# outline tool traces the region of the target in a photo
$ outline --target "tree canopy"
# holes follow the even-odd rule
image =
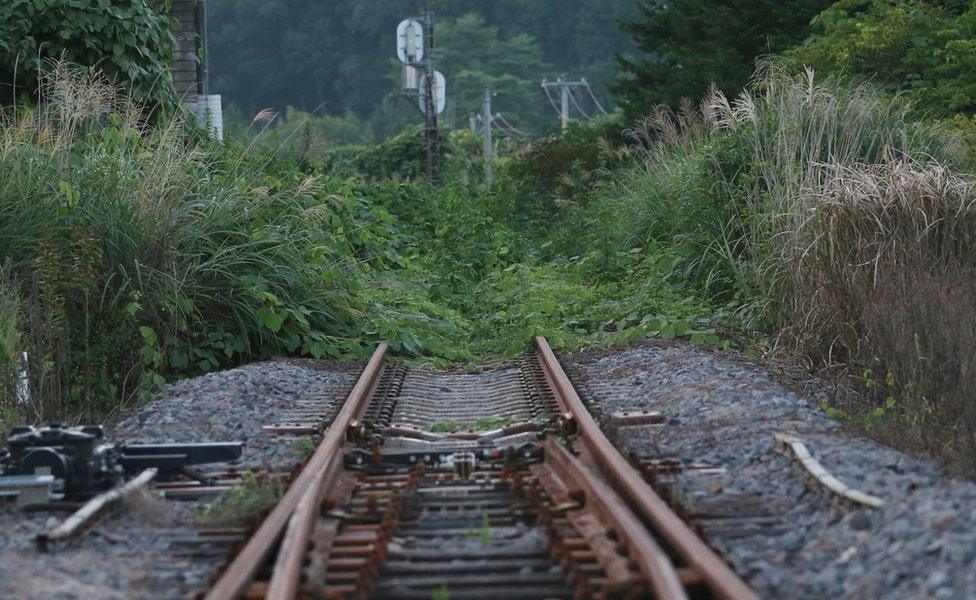
[[[843,0],[833,4],[813,20],[813,35],[803,44],[785,53],[786,61],[797,67],[809,66],[819,73],[839,73],[870,79],[892,92],[905,94],[923,110],[940,115],[976,112],[976,8],[960,0],[917,2],[878,0]]]
[[[416,118],[398,92],[400,68],[394,57],[394,28],[401,19],[418,14],[421,2],[413,0],[211,0],[209,8],[209,40],[214,88],[248,117],[267,107],[283,111],[288,105],[307,112],[316,108],[333,115],[351,115],[368,123],[380,138],[394,133]],[[430,3],[437,19],[436,40],[440,58],[436,67],[446,74],[448,85],[448,120],[464,127],[468,114],[479,112],[485,85],[498,90],[497,106],[514,125],[536,131],[557,125],[557,118],[538,85],[544,77],[587,77],[603,104],[613,104],[607,88],[617,75],[612,55],[630,52],[633,46],[629,36],[619,28],[619,21],[633,18],[638,14],[633,0],[539,2],[530,0],[435,0]]]
[[[746,84],[754,72],[756,57],[780,52],[803,40],[808,33],[810,20],[830,3],[824,0],[795,0],[788,2],[773,0],[640,0],[641,19],[625,22],[624,29],[631,34],[644,54],[640,59],[618,58],[626,77],[614,88],[622,97],[627,112],[632,116],[642,115],[657,103],[675,105],[683,98],[699,98],[710,83],[714,83],[727,94],[734,95]]]

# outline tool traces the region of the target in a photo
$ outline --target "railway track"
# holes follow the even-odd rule
[[[650,487],[641,474],[608,441],[583,404],[544,338],[538,337],[536,354],[517,361],[494,364],[474,373],[432,373],[385,362],[386,345],[380,345],[317,448],[274,509],[228,563],[206,596],[210,600],[241,598],[425,598],[704,598],[753,599],[757,596],[689,528]]]

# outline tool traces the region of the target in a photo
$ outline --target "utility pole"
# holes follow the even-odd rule
[[[568,85],[561,85],[561,109],[560,113],[561,121],[561,127],[564,132],[567,129],[569,121],[569,97],[570,89]]]
[[[397,27],[397,58],[404,64],[403,71],[402,90],[405,96],[410,97],[424,116],[425,124],[425,148],[426,162],[425,169],[428,181],[437,182],[437,160],[440,148],[438,133],[438,114],[444,110],[446,103],[446,80],[443,74],[434,68],[434,15],[429,9],[430,1],[425,0],[423,15],[404,19]]]
[[[483,105],[484,141],[484,151],[486,164],[485,169],[485,180],[487,185],[491,185],[493,178],[493,155],[494,151],[492,137],[492,124],[493,118],[491,108],[491,93],[489,88],[486,87]]]
[[[439,151],[437,112],[435,104],[435,85],[436,81],[433,62],[434,42],[434,17],[430,9],[430,0],[425,0],[424,7],[424,34],[425,40],[424,65],[426,84],[426,91],[424,100],[425,108],[426,162],[426,172],[428,181],[435,182],[437,170],[437,158]]]
[[[559,112],[561,121],[561,126],[563,130],[567,129],[570,119],[570,97],[571,89],[575,87],[588,87],[588,84],[584,78],[578,81],[565,81],[560,77],[554,82],[547,82],[544,78],[542,82],[542,87],[553,106]],[[559,88],[561,102],[559,107],[556,107],[549,92],[550,88]]]

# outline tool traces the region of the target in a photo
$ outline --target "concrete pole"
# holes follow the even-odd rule
[[[564,131],[568,128],[569,118],[569,84],[560,80],[561,84],[560,88],[561,92],[561,118],[562,130]]]
[[[486,163],[485,172],[485,180],[487,185],[491,185],[493,178],[493,153],[492,128],[491,95],[490,89],[486,89],[483,104],[484,140],[484,150]]]

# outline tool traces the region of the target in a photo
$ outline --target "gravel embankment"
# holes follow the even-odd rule
[[[33,540],[36,535],[60,522],[66,515],[40,514],[27,515],[0,511],[0,598],[46,599],[174,599],[192,597],[206,586],[220,562],[218,555],[198,560],[183,555],[190,549],[180,545],[180,539],[191,539],[195,534],[198,507],[144,496],[129,501],[120,513],[104,519],[77,545],[54,553],[41,553],[34,549]]]
[[[167,387],[148,405],[111,427],[107,433],[109,439],[128,442],[244,442],[244,453],[241,459],[229,465],[246,468],[260,467],[271,470],[289,469],[301,460],[295,437],[270,435],[262,431],[263,426],[303,419],[301,413],[321,415],[331,419],[359,376],[362,366],[355,363],[339,364],[323,361],[301,360],[279,360],[252,364],[177,382]]]
[[[224,548],[195,558],[192,554],[209,553],[192,541],[198,530],[208,525],[201,519],[203,503],[183,503],[142,496],[127,503],[120,513],[101,521],[78,545],[55,553],[44,554],[34,550],[34,537],[63,519],[67,515],[47,513],[27,515],[0,507],[0,598],[89,599],[174,599],[195,597],[204,589],[223,560]],[[363,365],[304,360],[278,360],[254,364],[175,383],[164,389],[154,400],[134,414],[107,428],[107,437],[112,441],[149,442],[244,441],[243,458],[227,466],[288,471],[301,459],[295,437],[264,434],[261,426],[290,421],[303,414],[324,414],[331,418],[354,384]]]
[[[760,369],[709,351],[680,344],[659,344],[601,353],[583,353],[563,358],[564,365],[595,413],[602,415],[625,411],[659,410],[667,417],[664,425],[617,428],[610,433],[624,450],[645,458],[675,458],[687,465],[698,461],[726,469],[724,473],[688,471],[667,480],[668,487],[703,527],[708,540],[765,598],[976,598],[976,484],[941,476],[936,463],[919,461],[870,440],[850,436],[820,412],[810,400],[786,388]],[[843,503],[806,481],[800,464],[781,452],[773,432],[796,434],[826,468],[849,486],[882,497],[886,505],[874,510]]]

